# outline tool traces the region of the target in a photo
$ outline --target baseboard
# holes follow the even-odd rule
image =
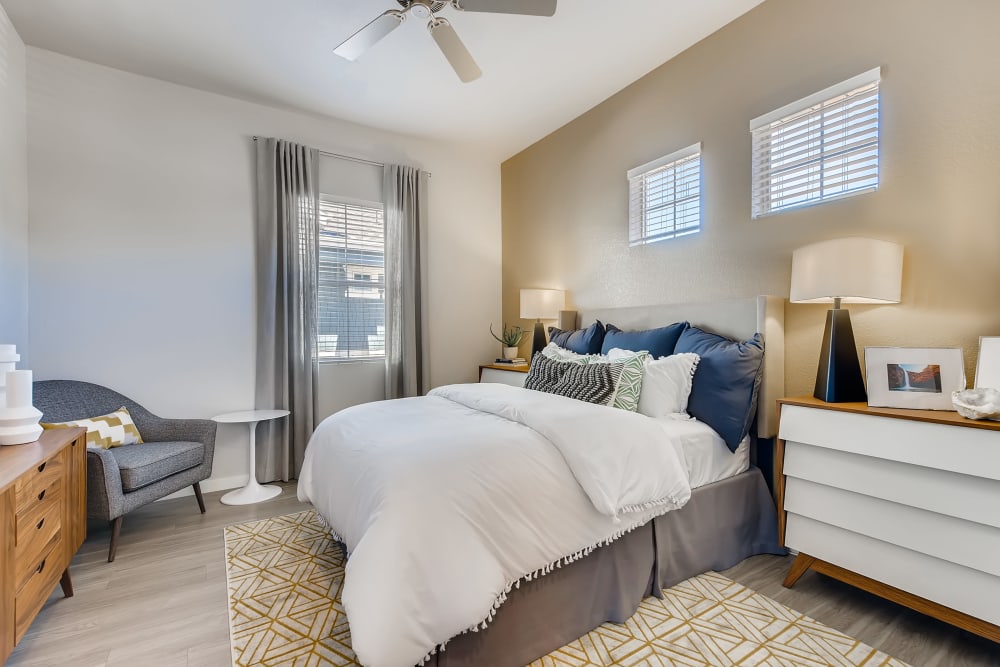
[[[247,481],[247,474],[208,479],[201,482],[201,486],[203,493],[207,493],[224,490],[238,488],[244,486]],[[193,486],[188,486],[183,489],[162,498],[157,501],[177,498],[194,495]]]

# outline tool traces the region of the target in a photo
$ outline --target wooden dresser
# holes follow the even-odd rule
[[[863,403],[829,404],[810,397],[779,400],[779,442],[776,452],[780,531],[784,545],[798,552],[784,585],[791,586],[810,568],[1000,643],[1000,422],[970,421],[953,412],[872,408]]]
[[[21,445],[0,447],[0,663],[6,660],[59,582],[67,598],[73,594],[69,570],[70,561],[84,540],[86,531],[86,430],[81,428],[44,431],[38,442]]]

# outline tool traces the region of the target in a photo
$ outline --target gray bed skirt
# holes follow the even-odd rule
[[[661,590],[708,570],[722,570],[733,566],[750,556],[764,553],[784,555],[785,551],[778,544],[776,509],[759,469],[752,467],[744,473],[694,490],[687,505],[657,518],[586,557],[512,590],[486,630],[456,636],[427,663],[439,667],[521,667],[576,639],[605,622],[623,622],[634,614],[641,600],[648,595],[662,596]]]

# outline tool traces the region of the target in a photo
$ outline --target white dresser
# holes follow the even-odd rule
[[[527,365],[519,366],[515,366],[499,364],[479,365],[480,378],[479,382],[490,383],[496,383],[507,384],[512,386],[523,387],[526,380],[529,367]]]
[[[951,412],[870,408],[864,403],[829,404],[811,397],[779,400],[779,438],[776,453],[780,529],[785,547],[798,552],[784,585],[791,586],[809,569],[826,574],[1000,643],[1000,422],[971,421]]]

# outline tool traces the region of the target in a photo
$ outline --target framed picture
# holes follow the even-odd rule
[[[975,388],[987,388],[1000,389],[1000,336],[994,337],[980,337],[979,355],[977,364],[975,380]]]
[[[927,348],[865,347],[865,356],[869,406],[937,410],[953,410],[952,392],[966,389],[963,354],[961,348]]]

